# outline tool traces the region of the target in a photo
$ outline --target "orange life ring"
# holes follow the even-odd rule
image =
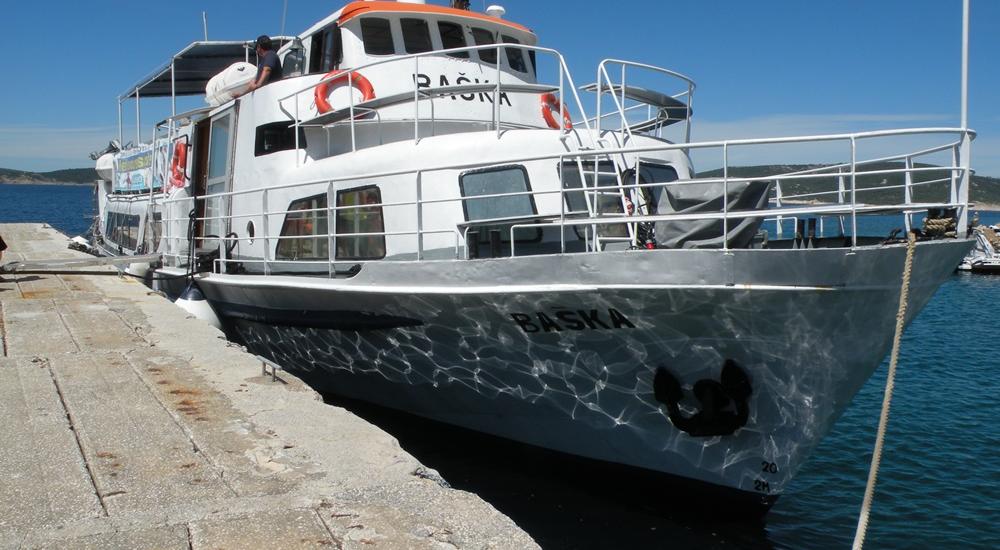
[[[322,114],[331,111],[332,108],[328,100],[328,96],[333,86],[340,83],[349,81],[352,86],[362,93],[363,101],[367,101],[375,98],[374,88],[368,79],[362,75],[354,71],[347,71],[335,70],[324,75],[323,80],[333,76],[337,77],[323,82],[315,87],[314,93],[314,97],[318,112]]]
[[[563,126],[565,130],[571,130],[573,127],[569,111],[564,103],[560,102],[558,98],[552,93],[541,94],[542,114],[544,120],[549,127],[555,129],[560,129],[560,125],[556,120],[554,113],[558,113],[561,107],[563,119]]]
[[[171,173],[169,181],[171,186],[177,187],[181,188],[185,186],[186,174],[186,168],[187,144],[181,140],[177,140],[174,147],[171,164]]]

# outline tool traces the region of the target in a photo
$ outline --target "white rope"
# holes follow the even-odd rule
[[[882,451],[894,386],[894,380],[907,306],[909,286],[916,241],[914,233],[909,233],[900,296],[899,307],[896,319],[896,325],[879,424],[866,489],[853,545],[853,550],[861,550],[865,539]]]

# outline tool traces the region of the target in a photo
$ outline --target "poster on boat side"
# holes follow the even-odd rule
[[[141,145],[119,155],[115,162],[115,192],[137,192],[162,189],[167,168],[168,148],[168,143],[164,140],[155,147],[148,145]],[[156,168],[154,172],[154,163]]]

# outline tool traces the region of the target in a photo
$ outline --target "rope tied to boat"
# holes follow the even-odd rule
[[[923,222],[923,229],[925,234],[929,236],[941,236],[953,238],[957,236],[957,219],[950,217],[942,218],[925,218]]]
[[[854,541],[853,550],[862,550],[868,525],[877,477],[880,464],[894,386],[894,381],[902,335],[904,329],[913,259],[916,246],[916,238],[914,232],[909,232],[900,295],[899,306],[896,318],[896,325],[878,429],[865,492]]]

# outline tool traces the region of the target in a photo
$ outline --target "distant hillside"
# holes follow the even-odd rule
[[[97,172],[94,168],[82,168],[66,169],[47,172],[32,172],[0,168],[0,183],[33,183],[37,184],[50,183],[58,183],[89,184],[98,179]]]
[[[890,204],[903,202],[903,187],[891,188],[904,185],[904,175],[900,173],[861,175],[856,176],[857,201],[872,204]],[[837,190],[836,177],[825,174],[814,178],[795,180],[784,180],[781,185],[783,197]],[[820,168],[825,165],[761,165],[763,166],[730,167],[729,176],[768,179],[778,175]],[[973,175],[970,187],[970,203],[1000,205],[1000,178]],[[945,201],[949,190],[949,181],[941,181],[913,187],[913,201]],[[914,174],[914,183],[927,182],[948,178],[948,174],[944,169]],[[904,168],[901,162],[886,162],[864,167],[865,171],[898,170]],[[835,193],[802,199],[822,202],[836,202]],[[699,177],[719,177],[722,173],[721,169],[699,173]],[[936,168],[932,165],[916,164],[915,168]],[[849,190],[850,181],[844,182]]]

